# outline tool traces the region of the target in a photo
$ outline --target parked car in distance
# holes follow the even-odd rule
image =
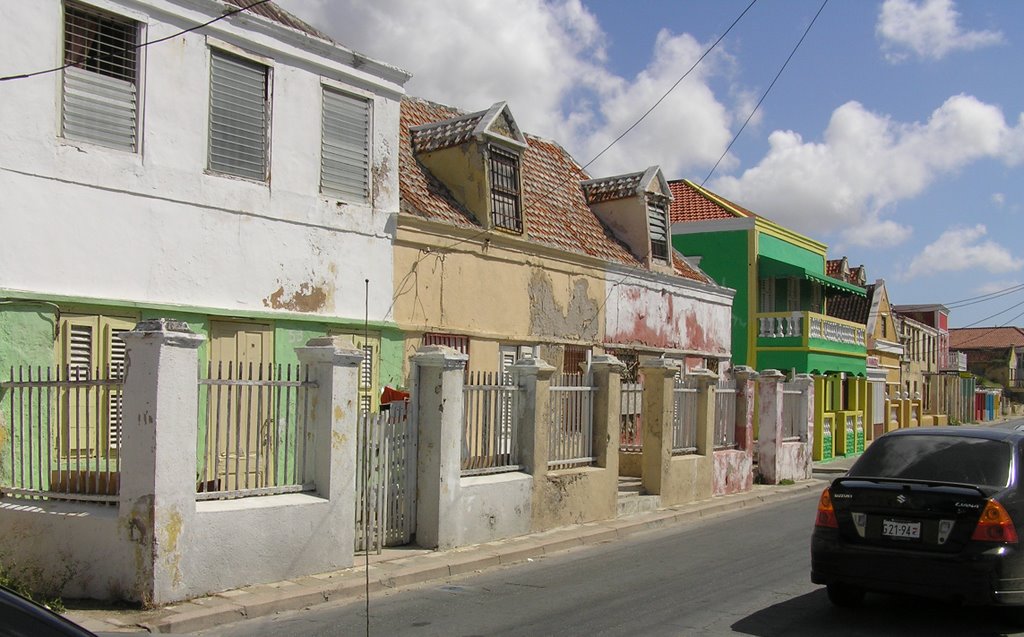
[[[1024,513],[1020,476],[1024,431],[961,427],[899,429],[876,439],[843,477],[836,478],[820,497],[811,543],[811,580],[826,586],[830,601],[839,606],[860,605],[866,592],[911,594],[974,604],[1024,606],[1024,553],[1019,542]]]
[[[0,637],[97,637],[95,634],[40,605],[4,587],[0,587]]]

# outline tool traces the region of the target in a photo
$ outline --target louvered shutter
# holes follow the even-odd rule
[[[134,151],[137,146],[137,56],[135,51],[139,29],[136,22],[68,2],[65,7],[64,34],[64,64],[74,64],[63,70],[61,129],[64,137],[86,141],[121,150]]]
[[[267,165],[268,99],[267,84],[268,70],[266,66],[217,50],[211,50],[211,82],[209,168],[216,171],[262,181],[267,178]]]
[[[321,189],[323,193],[345,199],[364,202],[369,200],[369,141],[370,107],[369,101],[324,88],[323,94],[321,168]]]
[[[130,328],[116,326],[109,323],[105,326],[106,335],[108,362],[108,379],[123,381],[125,372],[126,354],[126,347],[121,335],[127,332]],[[107,434],[108,446],[112,448],[120,448],[123,429],[123,391],[119,388],[110,388],[105,391],[107,418]]]
[[[660,259],[667,259],[668,255],[667,246],[667,226],[665,210],[658,206],[649,204],[647,208],[651,246],[651,253],[652,257]]]

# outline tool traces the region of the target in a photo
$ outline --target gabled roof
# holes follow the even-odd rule
[[[460,145],[474,138],[480,139],[486,136],[499,137],[520,147],[526,147],[525,138],[512,117],[506,102],[499,102],[485,110],[467,114],[441,121],[411,127],[413,148],[415,152],[430,152]]]
[[[652,181],[657,179],[659,183],[658,191],[671,199],[670,188],[658,166],[651,166],[644,171],[583,181],[581,185],[586,197],[587,202],[591,204],[636,196],[644,193]]]
[[[867,325],[871,308],[873,295],[876,287],[874,283],[866,286],[866,296],[855,295],[857,294],[828,296],[826,306],[826,312],[828,316],[856,323]]]
[[[523,214],[527,239],[543,245],[640,268],[645,266],[597,217],[589,208],[580,184],[590,178],[578,163],[557,143],[528,135],[522,135],[526,145],[522,155],[521,171]],[[491,110],[467,114],[451,107],[416,98],[404,97],[401,106],[400,148],[399,159],[401,202],[402,213],[464,227],[480,227],[474,216],[459,203],[445,186],[416,159],[413,146],[415,137],[423,131],[437,131],[436,138],[447,143],[454,139],[469,140],[470,121],[474,130]],[[702,272],[673,255],[674,273],[690,280],[713,285],[713,281]]]
[[[950,349],[955,350],[987,349],[992,348],[1003,348],[1024,346],[1024,329],[1010,326],[1006,327],[988,327],[954,328],[949,329],[950,339]]]
[[[668,181],[673,197],[670,207],[670,223],[692,222],[724,219],[747,218],[758,218],[758,215],[685,179]]]
[[[255,0],[222,0],[227,3],[243,9],[250,13],[255,14],[322,40],[333,42],[330,37],[292,14],[282,9],[275,2],[268,2],[252,6]]]

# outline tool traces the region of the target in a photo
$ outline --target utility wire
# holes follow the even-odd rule
[[[582,173],[634,129],[672,93],[675,89],[722,41],[757,2],[757,0],[751,0],[744,10],[737,16],[723,33],[707,48],[693,65],[677,79],[675,83],[649,108],[642,115],[592,158],[583,165],[576,164]],[[425,252],[410,266],[410,270],[396,287],[397,292],[384,316],[384,320],[390,315],[399,297],[403,294],[402,289],[404,285],[414,273],[416,266],[435,252]],[[566,183],[556,183],[527,201],[525,197],[522,211],[523,215],[565,184]],[[483,229],[475,234],[465,237],[439,249],[445,251],[450,250],[464,243],[474,241],[482,236],[489,234],[489,230]],[[634,268],[635,271],[647,271],[640,268]],[[625,280],[625,276],[619,283]]]
[[[986,294],[944,304],[949,309],[956,309],[977,304],[1005,296],[1019,291],[1024,290],[1024,284],[1021,284]]]
[[[593,163],[637,126],[667,98],[675,89],[717,46],[755,4],[758,0],[752,0],[749,4],[719,37],[663,95],[641,116],[588,162],[581,168],[585,169]]]
[[[92,61],[110,58],[129,51],[137,50],[175,38],[187,33],[198,30],[216,22],[271,1],[272,0],[257,0],[243,7],[226,11],[217,17],[206,22],[180,31],[176,33],[154,40],[149,40],[143,43],[123,47],[118,50],[109,51],[99,55],[91,54],[83,60],[71,63],[67,63],[57,67],[33,72],[0,77],[0,82],[29,78],[61,71],[72,66],[82,66]]]
[[[795,54],[827,4],[829,0],[824,0],[817,12],[806,28],[791,52],[758,102],[747,117],[743,124],[736,133],[722,154],[704,179],[701,183],[702,188],[715,171],[759,108]]]

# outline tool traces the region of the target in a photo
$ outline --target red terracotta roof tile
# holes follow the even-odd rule
[[[724,219],[731,219],[747,217],[756,218],[757,214],[685,179],[668,181],[672,194],[673,200],[670,205],[670,223],[695,222]]]
[[[1024,346],[1024,329],[1016,327],[1006,326],[1008,327],[988,327],[954,328],[949,329],[950,339],[950,349],[957,350],[962,350],[996,348],[1006,348],[1012,346]]]
[[[590,178],[578,163],[557,143],[526,134],[527,147],[522,156],[521,174],[524,223],[528,240],[567,251],[639,267],[645,267],[593,213],[587,204],[581,184]],[[482,113],[466,114],[454,108],[407,96],[401,101],[400,164],[401,213],[445,222],[464,227],[480,227],[474,216],[460,205],[446,188],[417,160],[413,151],[413,139],[420,131],[438,129],[438,140],[447,135],[459,136],[465,122]],[[679,258],[673,258],[673,264],[677,274],[688,279],[711,284],[711,279]],[[446,123],[438,128],[424,124]]]

